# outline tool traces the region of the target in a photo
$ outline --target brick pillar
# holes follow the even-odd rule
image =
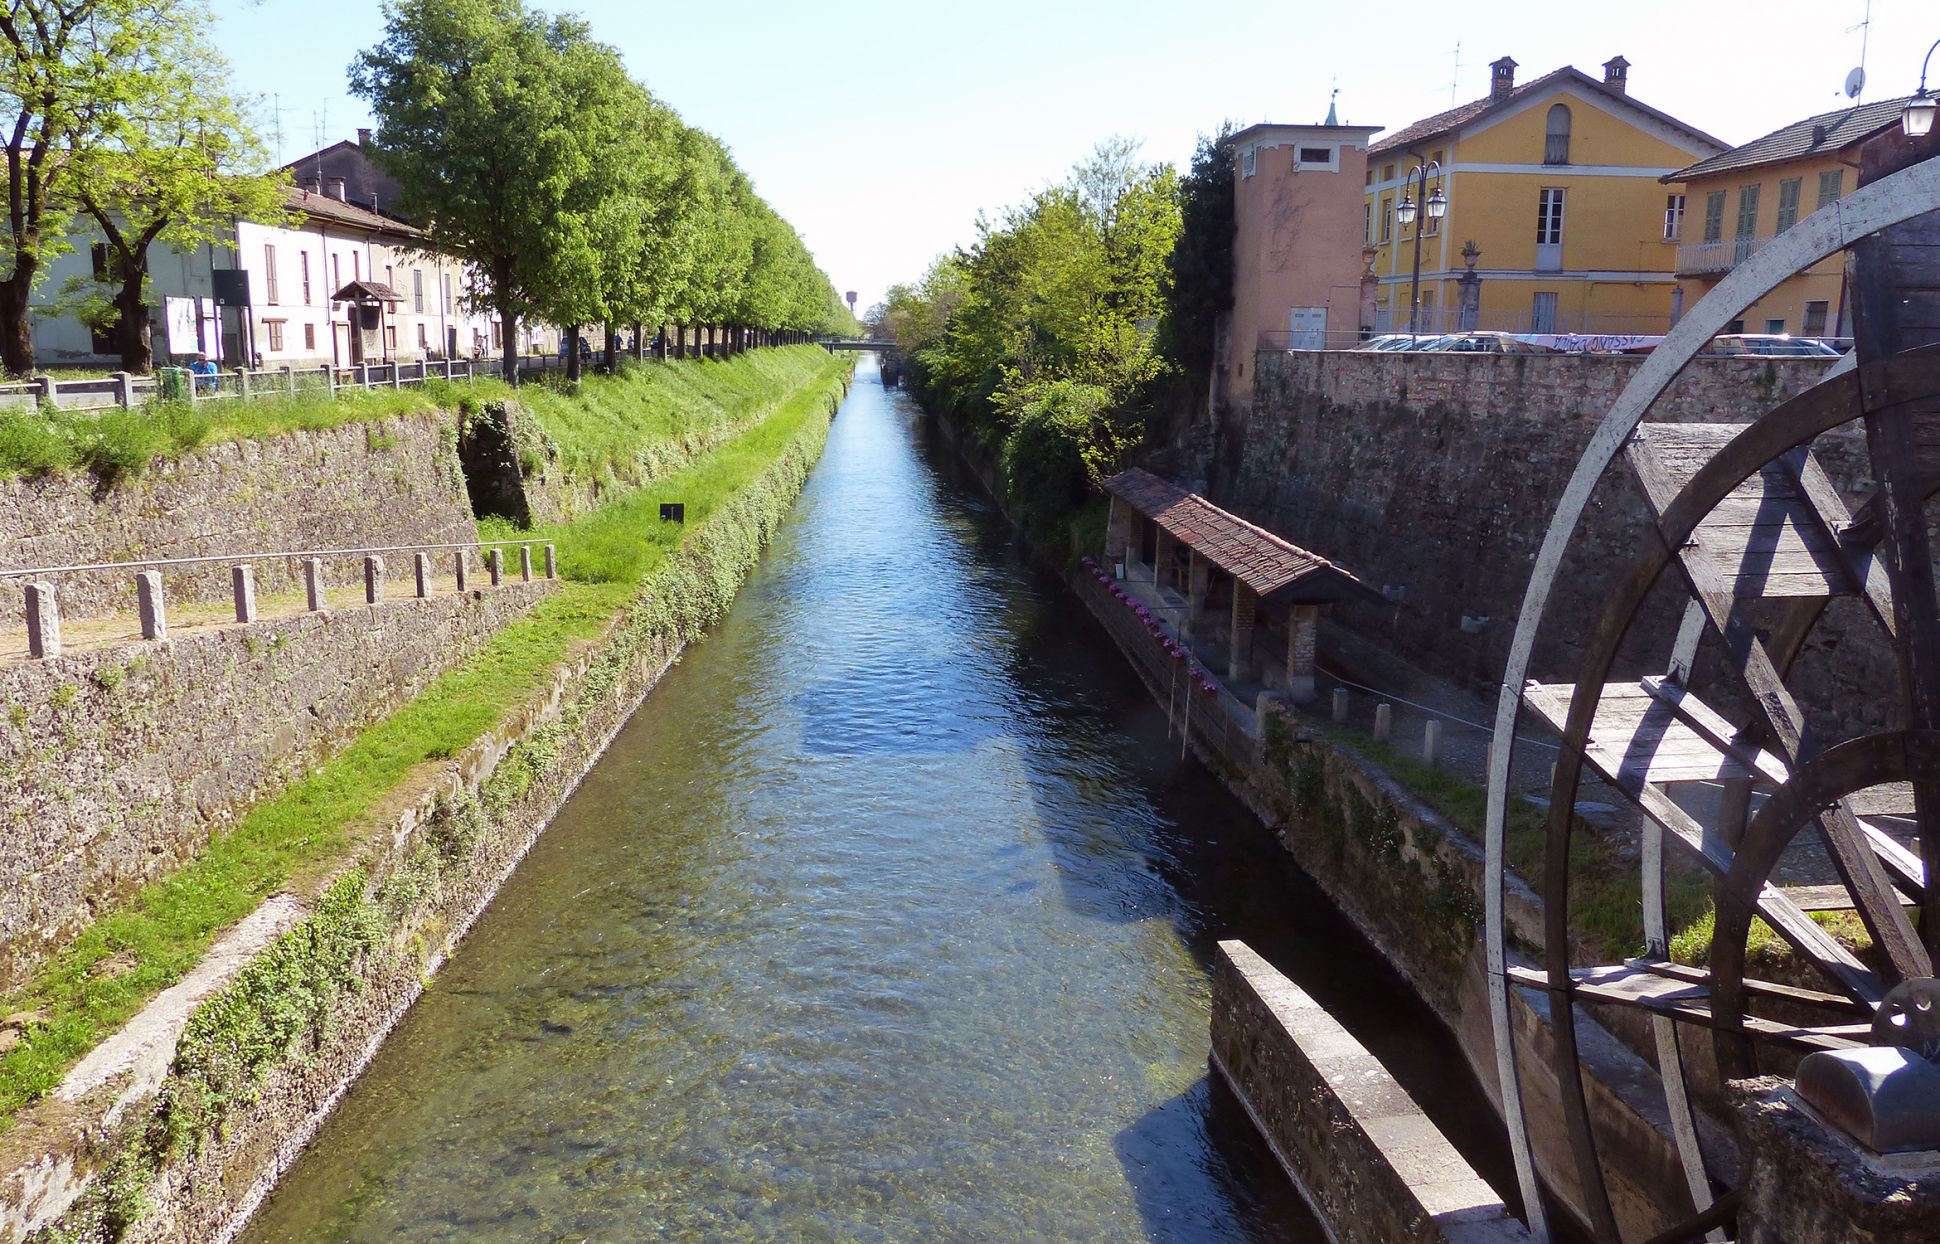
[[[1234,680],[1241,679],[1249,667],[1258,597],[1254,590],[1240,580],[1235,578],[1229,646],[1228,678]]]
[[[1189,552],[1188,587],[1188,607],[1186,630],[1188,639],[1196,643],[1201,635],[1204,621],[1212,566],[1209,560],[1195,552]]]
[[[1315,692],[1317,624],[1320,611],[1318,605],[1293,605],[1290,612],[1288,625],[1287,678],[1287,695],[1296,702],[1310,700]]]
[[[1133,512],[1130,506],[1115,496],[1111,496],[1109,503],[1104,554],[1108,567],[1127,558],[1133,518]]]

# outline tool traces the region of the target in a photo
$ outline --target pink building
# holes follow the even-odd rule
[[[1255,350],[1343,348],[1358,340],[1372,322],[1363,311],[1366,158],[1369,139],[1380,126],[1259,124],[1235,134],[1234,304],[1221,358],[1215,364],[1212,404],[1251,398]]]

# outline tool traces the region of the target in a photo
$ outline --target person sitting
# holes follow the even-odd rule
[[[196,377],[195,383],[198,392],[213,393],[216,387],[217,366],[208,357],[206,353],[198,353],[188,369]]]

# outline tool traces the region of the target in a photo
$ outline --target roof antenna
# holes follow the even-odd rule
[[[1870,31],[1870,13],[1872,0],[1865,0],[1864,16],[1858,25],[1847,28],[1846,33],[1860,32],[1862,36],[1860,64],[1848,74],[1844,86],[1844,92],[1857,107],[1866,82],[1866,65]]]
[[[1451,80],[1451,86],[1450,103],[1452,108],[1457,102],[1457,96],[1459,88],[1459,75],[1461,67],[1460,54],[1460,44],[1458,40],[1454,47],[1454,57],[1453,72]]]

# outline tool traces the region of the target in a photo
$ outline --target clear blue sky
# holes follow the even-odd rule
[[[1740,143],[1796,119],[1841,107],[1844,76],[1860,59],[1865,0],[1769,0],[1751,5],[1702,0],[1626,0],[1590,6],[1534,0],[1247,3],[1114,0],[1110,3],[998,0],[961,4],[746,0],[734,5],[597,0],[550,6],[588,17],[598,37],[620,49],[634,74],[689,121],[724,138],[764,196],[797,227],[838,289],[856,289],[865,308],[892,282],[917,277],[933,256],[972,239],[977,212],[1005,207],[1060,176],[1098,140],[1118,133],[1143,139],[1149,157],[1186,163],[1196,135],[1221,121],[1319,122],[1337,83],[1342,121],[1397,128],[1432,112],[1486,93],[1488,61],[1510,54],[1523,81],[1568,63],[1594,74],[1612,54],[1629,59],[1632,95],[1728,142]],[[286,160],[371,122],[345,85],[349,61],[382,33],[380,0],[215,0],[219,39],[243,89],[279,106]],[[1940,34],[1940,5],[1931,0],[1872,0],[1868,100],[1912,92],[1923,52]]]

